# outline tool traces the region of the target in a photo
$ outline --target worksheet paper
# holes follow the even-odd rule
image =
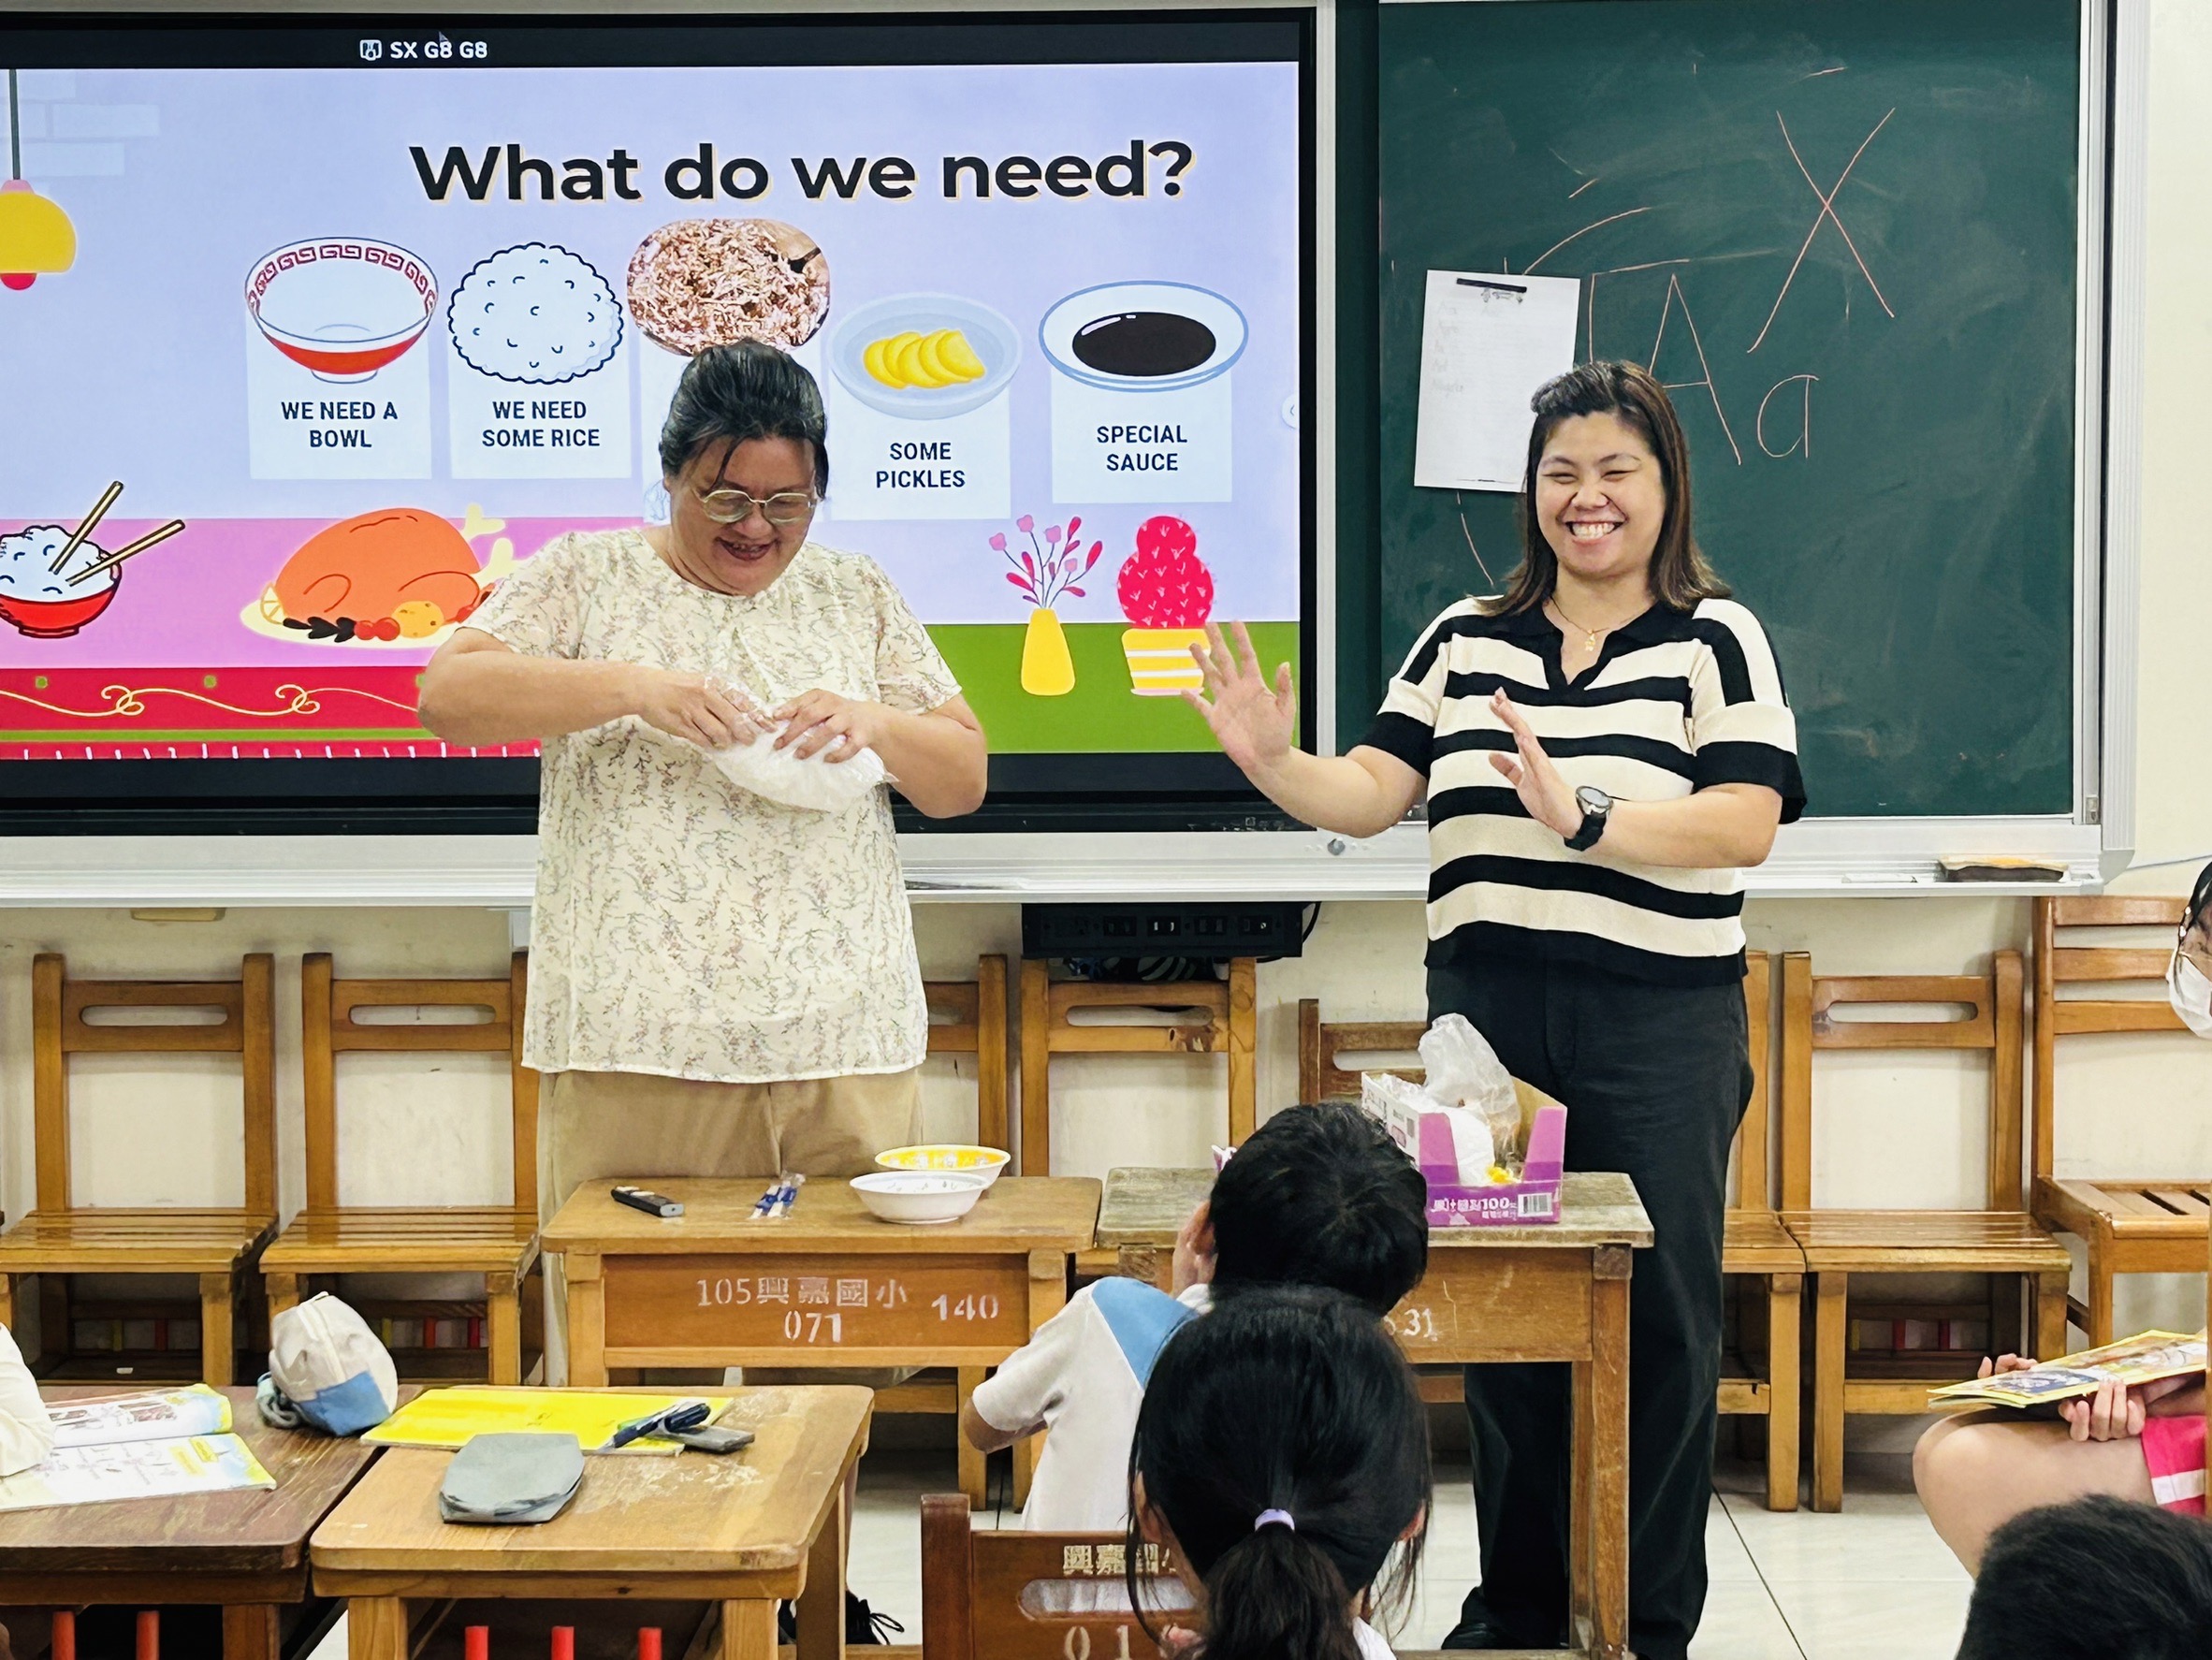
[[[1414,485],[1428,488],[1517,491],[1522,487],[1534,391],[1573,366],[1579,292],[1579,279],[1431,269],[1426,278]]]
[[[225,1434],[162,1440],[58,1448],[40,1465],[0,1480],[0,1513],[138,1498],[177,1496],[249,1489],[273,1489],[276,1483],[240,1436]]]
[[[57,1449],[216,1435],[229,1432],[234,1427],[229,1401],[220,1392],[202,1383],[175,1389],[50,1403],[49,1413]]]

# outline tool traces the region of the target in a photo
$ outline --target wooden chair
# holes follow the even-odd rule
[[[79,1274],[196,1275],[199,1308],[199,1376],[211,1385],[227,1385],[233,1378],[236,1311],[256,1252],[275,1226],[273,957],[264,953],[244,956],[239,980],[219,982],[70,981],[63,956],[42,953],[33,968],[35,1208],[0,1236],[0,1323],[14,1326],[17,1296],[24,1276],[44,1274],[42,1365],[50,1373],[72,1371],[71,1318],[65,1276]],[[237,1054],[242,1066],[244,1204],[236,1208],[79,1206],[73,1191],[67,1060],[76,1054]],[[95,1025],[84,1018],[94,1009],[219,1010],[219,1024]],[[92,1375],[112,1376],[118,1361],[131,1361],[138,1376],[161,1375],[161,1357],[120,1355],[103,1359]]]
[[[1753,1092],[1735,1141],[1737,1195],[1724,1215],[1723,1270],[1734,1291],[1764,1292],[1763,1323],[1751,1318],[1757,1306],[1745,1298],[1739,1299],[1739,1338],[1735,1353],[1725,1358],[1718,1393],[1721,1414],[1766,1418],[1767,1508],[1787,1512],[1797,1508],[1800,1462],[1801,1361],[1800,1336],[1805,1257],[1773,1204],[1770,1165],[1772,1005],[1772,957],[1756,952],[1747,954],[1746,997]],[[1764,1324],[1764,1363],[1754,1363],[1750,1326]]]
[[[902,1653],[935,1660],[1156,1660],[1161,1652],[1130,1612],[1107,1609],[1083,1613],[1049,1611],[1049,1587],[1123,1585],[1127,1546],[1121,1534],[1061,1534],[973,1527],[966,1499],[958,1493],[923,1496],[923,1643]],[[1163,1586],[1145,1602],[1155,1630],[1200,1624],[1178,1582]],[[1173,1576],[1172,1565],[1164,1549],[1157,1558],[1140,1557],[1140,1582],[1156,1584]],[[1435,1653],[1397,1648],[1397,1660],[1443,1660]],[[1535,1660],[1535,1653],[1515,1651],[1515,1660]],[[902,1650],[880,1651],[899,1657]]]
[[[1862,1376],[1845,1374],[1852,1274],[2013,1275],[2033,1289],[2035,1352],[2055,1355],[2062,1345],[2070,1260],[2063,1247],[2027,1212],[2023,1189],[2022,966],[2018,953],[1997,952],[1987,976],[1814,977],[1807,954],[1784,954],[1783,1007],[1783,1221],[1800,1247],[1815,1286],[1813,1508],[1828,1512],[1841,1508],[1844,1418],[1849,1413],[1916,1416],[1928,1412],[1928,1389],[1972,1375],[1980,1349],[1914,1351],[1886,1361],[1862,1361]],[[1815,1209],[1812,1200],[1812,1056],[1821,1049],[1986,1052],[1990,1057],[1988,1178],[1984,1208],[1970,1210]],[[1853,1005],[1965,1007],[1967,1017],[1928,1021],[1837,1019],[1836,1010]],[[1992,1289],[1986,1308],[1994,1345],[2018,1347],[2020,1303]]]
[[[2081,1238],[2087,1249],[2087,1303],[2070,1304],[2070,1316],[2094,1347],[2114,1341],[2114,1280],[2119,1274],[2193,1273],[2199,1264],[2199,1237],[2212,1222],[2212,1177],[2059,1178],[2055,1177],[2056,1050],[2059,1037],[2132,1032],[2187,1032],[2158,983],[2163,981],[2185,901],[2162,897],[2067,897],[2037,899],[2034,919],[2034,1110],[2032,1208],[2045,1227]],[[2164,937],[2150,949],[2061,945],[2061,929],[2146,926],[2164,929]],[[2059,998],[2059,988],[2068,985],[2117,986],[2130,983],[2160,994],[2149,997]]]
[[[298,1304],[305,1280],[345,1274],[481,1274],[484,1280],[485,1369],[492,1384],[517,1384],[523,1379],[524,1308],[536,1317],[543,1298],[524,1293],[539,1265],[537,1232],[537,1074],[522,1065],[522,1019],[527,995],[527,953],[512,956],[509,977],[494,980],[338,980],[328,954],[309,954],[302,960],[302,1049],[306,1103],[307,1202],[263,1255],[262,1268],[272,1315]],[[357,1052],[503,1054],[509,1060],[513,1201],[494,1207],[346,1207],[340,1201],[336,1056]],[[362,1009],[392,1007],[487,1010],[489,1021],[461,1025],[361,1023],[355,1016]],[[475,1371],[473,1351],[400,1351],[396,1358],[415,1376]],[[408,1312],[445,1307],[465,1318],[466,1304],[404,1305]]]
[[[1051,981],[1045,959],[1024,959],[1021,970],[1021,1037],[1022,1067],[1020,1172],[1025,1175],[1050,1174],[1050,1071],[1053,1056],[1066,1054],[1227,1054],[1229,1066],[1227,1135],[1233,1145],[1250,1135],[1256,1121],[1256,959],[1232,959],[1229,980],[1142,983]],[[1089,1025],[1071,1019],[1077,1010],[1125,1009],[1186,1012],[1188,1016],[1172,1024]]]
[[[1799,1329],[1804,1259],[1770,1203],[1768,1172],[1771,1026],[1771,960],[1765,953],[1750,954],[1745,986],[1754,1091],[1736,1140],[1739,1195],[1725,1216],[1724,1274],[1764,1283],[1767,1365],[1756,1369],[1736,1355],[1718,1389],[1722,1414],[1767,1418],[1768,1507],[1783,1510],[1797,1508],[1799,1463]],[[1390,1057],[1413,1054],[1426,1027],[1421,1022],[1324,1023],[1317,999],[1302,999],[1299,1006],[1300,1099],[1305,1100],[1359,1099],[1361,1069],[1343,1064],[1347,1055]],[[1457,1401],[1462,1395],[1460,1376],[1423,1370],[1424,1398]],[[1419,1080],[1422,1068],[1403,1064],[1381,1069]]]
[[[926,982],[924,988],[931,1017],[927,1046],[929,1055],[973,1056],[978,1071],[979,1144],[1011,1153],[1009,1116],[1009,1044],[1006,957],[999,955],[979,956],[975,982]],[[942,1025],[935,1017],[947,1016]]]
[[[1124,1585],[1125,1537],[1117,1534],[1065,1534],[973,1528],[967,1497],[956,1493],[922,1497],[923,1594],[922,1652],[931,1660],[1157,1660],[1160,1651],[1133,1614],[1125,1609],[1055,1610],[1048,1588]],[[1164,1555],[1140,1562],[1141,1577],[1149,1581],[1165,1577],[1179,1591]],[[1151,1624],[1163,1631],[1170,1619],[1155,1612]]]

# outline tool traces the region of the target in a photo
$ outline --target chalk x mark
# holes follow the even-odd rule
[[[1779,111],[1776,117],[1786,144],[1808,185],[1820,202],[1820,209],[1796,257],[1765,323],[1747,351],[1747,355],[1759,349],[1824,222],[1833,224],[1850,250],[1854,259],[1885,313],[1894,320],[1896,313],[1877,285],[1862,255],[1832,205],[1863,153],[1895,113],[1894,106],[1866,137],[1830,189],[1824,193],[1814,181],[1797,148]]]

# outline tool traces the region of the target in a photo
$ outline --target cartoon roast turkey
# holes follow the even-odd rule
[[[279,621],[315,641],[423,639],[472,614],[485,595],[477,558],[458,530],[450,521],[421,509],[400,507],[366,513],[327,527],[301,546],[285,563],[271,588]]]

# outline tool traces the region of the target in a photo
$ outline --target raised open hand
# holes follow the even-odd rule
[[[1502,688],[1492,694],[1491,706],[1515,740],[1515,753],[1511,756],[1494,751],[1488,757],[1492,767],[1510,783],[1531,817],[1564,837],[1573,836],[1581,826],[1584,814],[1573,790],[1542,748],[1534,730]]]
[[[1248,774],[1279,762],[1290,750],[1298,708],[1289,664],[1278,665],[1272,688],[1262,674],[1258,656],[1245,626],[1239,621],[1229,637],[1216,623],[1206,625],[1207,644],[1191,649],[1204,677],[1204,692],[1184,691],[1183,699],[1200,713],[1230,760]]]

